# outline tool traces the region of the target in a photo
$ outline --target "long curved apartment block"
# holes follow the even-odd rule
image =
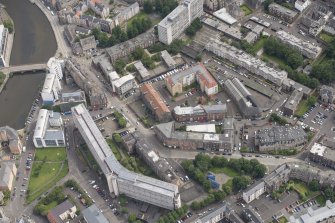
[[[163,208],[172,210],[181,207],[181,201],[178,186],[173,184],[142,175],[128,170],[119,163],[115,157],[106,141],[93,120],[88,111],[83,104],[72,107],[72,112],[75,124],[85,141],[98,164],[106,177],[110,193],[113,193],[117,196],[121,194],[124,194],[129,197],[155,205]]]

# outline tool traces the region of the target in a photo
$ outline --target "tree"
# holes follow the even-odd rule
[[[284,61],[287,65],[293,69],[295,69],[303,64],[303,58],[302,54],[298,51],[290,47],[286,44],[281,42],[275,38],[274,37],[270,37],[265,40],[263,50],[264,48],[264,51],[267,55],[274,56]]]
[[[232,182],[233,184],[233,190],[236,191],[236,192],[247,188],[247,187],[250,182],[250,178],[249,178],[245,176],[237,176],[235,177],[234,177]]]
[[[116,143],[121,143],[122,141],[122,139],[119,133],[115,133],[114,135],[113,133],[113,138]]]
[[[257,164],[254,168],[253,175],[255,178],[260,178],[264,177],[264,176],[266,172],[266,167],[264,165],[260,164],[258,166]]]
[[[200,53],[198,54],[197,55],[195,59],[196,61],[200,62],[202,59],[202,54]]]
[[[195,35],[197,31],[201,29],[202,28],[202,24],[199,18],[196,18],[185,31],[186,35],[191,36],[191,37]]]
[[[317,98],[314,96],[310,96],[307,100],[307,105],[310,107],[314,105],[317,101]]]
[[[4,27],[8,29],[8,31],[10,34],[13,33],[14,29],[14,27],[13,23],[9,20],[5,20],[3,23]]]
[[[318,191],[320,188],[319,182],[317,180],[313,179],[309,184],[309,186],[310,190],[314,191]]]
[[[204,180],[203,184],[202,185],[205,190],[208,191],[211,189],[211,182],[208,180]]]
[[[294,69],[298,68],[299,66],[303,64],[303,56],[301,54],[296,53],[288,55],[287,60],[287,61],[289,65],[290,66]]]
[[[220,201],[224,199],[226,195],[224,191],[222,191],[218,190],[220,191],[216,191],[213,193],[216,201]]]
[[[333,201],[335,197],[335,194],[333,189],[329,186],[324,190],[324,194],[326,198],[327,199]]]
[[[200,203],[197,201],[195,201],[191,203],[191,208],[194,210],[199,210],[201,207]]]
[[[134,214],[130,214],[128,218],[128,222],[131,223],[135,222],[136,220],[136,215]]]
[[[160,62],[161,61],[161,57],[159,53],[157,53],[151,57],[151,59],[157,62]]]
[[[124,119],[123,117],[119,119],[118,122],[120,128],[122,128],[126,127],[127,121],[126,123],[125,117]]]
[[[121,59],[119,59],[115,61],[114,66],[116,72],[120,74],[121,74],[125,71],[123,70],[126,65],[126,63]]]
[[[144,12],[148,13],[149,14],[153,12],[153,5],[151,1],[150,0],[146,0],[145,2],[144,0],[143,7]]]
[[[143,48],[137,47],[136,48],[132,54],[132,56],[133,56],[135,60],[141,60],[145,54],[145,52]]]
[[[264,9],[267,13],[269,10],[269,5],[273,3],[275,1],[273,0],[265,0],[263,4],[264,8]]]
[[[232,187],[231,186],[227,184],[223,184],[222,186],[222,190],[228,195],[232,193]]]

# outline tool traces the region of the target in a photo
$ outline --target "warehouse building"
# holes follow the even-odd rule
[[[33,137],[33,141],[34,145],[37,148],[48,147],[64,147],[65,145],[65,139],[64,135],[62,118],[60,113],[46,110],[47,109],[40,109],[38,116],[34,133]]]
[[[261,110],[257,104],[256,100],[252,95],[246,88],[237,78],[232,78],[234,79],[228,79],[224,82],[224,86],[227,93],[234,101],[238,107],[239,110],[243,117],[248,118],[255,118],[260,117],[261,113]]]
[[[130,171],[124,167],[118,162],[98,128],[94,122],[87,109],[82,104],[72,108],[75,125],[78,129],[84,139],[95,159],[99,165],[107,180],[109,191],[117,196],[124,193],[126,196],[164,208],[172,210],[180,207],[181,205],[180,196],[178,188],[176,185],[149,177]]]
[[[247,70],[252,73],[258,75],[271,82],[279,86],[280,86],[287,77],[287,72],[268,67],[265,62],[232,46],[217,40],[209,40],[205,48],[210,52],[211,52],[218,56],[228,60],[228,61],[246,69]]]

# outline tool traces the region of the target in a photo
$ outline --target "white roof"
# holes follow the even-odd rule
[[[121,87],[122,85],[131,80],[134,80],[135,78],[133,75],[129,74],[125,76],[124,76],[117,80],[113,82],[113,85],[117,88]]]
[[[235,23],[237,20],[233,17],[227,12],[226,8],[221,8],[221,9],[214,12],[213,15],[218,18],[231,25]]]
[[[40,109],[38,116],[36,125],[34,134],[34,138],[43,138],[46,126],[47,126],[48,112],[48,110],[44,109]]]
[[[110,81],[112,81],[116,80],[120,78],[116,71],[111,71],[113,72],[108,73],[108,78],[109,76]]]
[[[217,134],[204,134],[204,140],[211,141],[219,141],[219,135]]]
[[[148,152],[148,156],[152,158],[153,162],[156,163],[159,159],[158,155],[153,151],[151,150],[152,151]]]
[[[327,148],[327,147],[317,143],[315,143],[312,147],[310,151],[311,153],[316,154],[320,156],[323,156]]]
[[[215,128],[215,124],[204,124],[202,125],[187,125],[186,127],[186,131],[199,132],[214,133],[216,132]]]
[[[41,92],[44,93],[51,93],[54,81],[56,77],[56,74],[52,73],[48,73],[47,75],[46,73],[46,77],[44,83],[43,88]]]
[[[3,41],[5,28],[3,24],[1,24],[0,27],[0,43],[4,42]],[[3,48],[1,47],[6,47],[4,45],[0,44],[0,51],[1,53],[4,52]]]
[[[138,62],[134,63],[134,65],[137,70],[142,78],[143,79],[149,76],[150,76],[150,74],[148,70],[146,69],[141,61],[136,61]]]

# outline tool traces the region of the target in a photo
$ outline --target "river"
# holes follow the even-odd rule
[[[13,45],[10,62],[11,65],[29,64],[36,63],[44,63],[55,54],[57,45],[53,31],[46,17],[37,6],[33,4],[28,0],[0,0],[0,3],[4,4],[8,13],[14,22],[15,32]],[[20,129],[24,127],[25,118],[27,117],[32,103],[38,95],[38,88],[43,84],[45,73],[26,73],[22,75],[15,75],[8,81],[4,90],[0,95],[0,126],[8,125],[16,129]]]

